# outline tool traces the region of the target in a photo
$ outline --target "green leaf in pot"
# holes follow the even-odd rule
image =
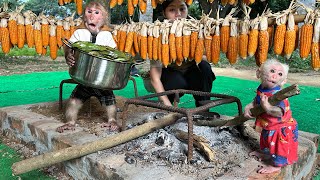
[[[133,62],[133,58],[130,54],[122,52],[114,48],[112,48],[108,46],[97,45],[93,43],[89,42],[82,41],[78,41],[72,44],[73,49],[74,48],[76,48],[90,55],[102,58],[109,59],[115,61],[132,63]]]

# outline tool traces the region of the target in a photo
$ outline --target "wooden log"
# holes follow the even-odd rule
[[[243,114],[241,115],[230,120],[231,119],[226,119],[214,121],[197,121],[194,123],[195,125],[204,126],[218,127],[219,126],[233,126],[241,124],[250,119],[246,118]],[[268,99],[268,100],[271,105],[275,105],[282,101],[283,100],[292,96],[300,94],[300,91],[297,84],[294,84],[290,86],[279,91]],[[250,110],[253,116],[255,117],[259,115],[264,112],[265,112],[263,108],[259,105],[256,105]]]
[[[73,159],[80,157],[99,151],[116,146],[118,145],[148,134],[156,130],[175,123],[175,122],[184,115],[177,113],[170,113],[162,118],[157,120],[152,121],[122,132],[100,139],[96,141],[87,143],[80,145],[74,146],[59,150],[46,153],[41,155],[17,162],[12,165],[12,171],[14,175],[17,175],[28,172],[32,170],[41,168],[65,161]]]
[[[201,136],[196,136],[198,135],[193,134],[193,145],[201,151],[204,152],[210,162],[214,160],[215,155],[214,151],[213,151],[208,143],[208,140],[207,140]],[[174,129],[176,130],[173,130],[175,136],[180,140],[186,143],[188,143],[188,133],[180,130]]]

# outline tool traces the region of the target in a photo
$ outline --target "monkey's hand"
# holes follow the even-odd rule
[[[248,118],[249,119],[255,118],[252,116],[252,114],[250,110],[254,107],[253,104],[254,103],[249,103],[251,104],[246,105],[244,113],[244,117]]]
[[[66,63],[67,63],[69,67],[71,67],[75,64],[74,51],[73,50],[69,48],[70,49],[66,50],[65,55]]]
[[[260,101],[261,106],[265,111],[268,114],[275,117],[279,117],[283,116],[283,113],[281,108],[277,106],[273,106],[269,103],[268,98],[266,95],[262,95],[261,98],[261,103]]]

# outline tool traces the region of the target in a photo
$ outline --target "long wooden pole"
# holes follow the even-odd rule
[[[175,122],[184,115],[177,113],[170,113],[162,118],[157,120],[152,121],[141,125],[125,131],[120,132],[120,133],[103,138],[96,141],[63,149],[51,152],[45,153],[41,155],[17,162],[12,165],[12,171],[14,175],[17,175],[28,172],[32,170],[41,168],[65,161],[73,159],[80,157],[99,151],[119,145],[128,141],[132,140],[150,133],[156,130],[175,123]]]

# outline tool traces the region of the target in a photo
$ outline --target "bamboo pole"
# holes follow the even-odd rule
[[[73,159],[80,157],[99,151],[119,145],[128,141],[132,140],[150,133],[156,130],[175,123],[175,122],[184,115],[177,113],[171,113],[160,119],[152,121],[122,132],[100,139],[96,141],[80,145],[70,147],[51,152],[45,153],[41,155],[17,162],[12,165],[12,171],[14,175],[17,175],[28,172],[32,170],[41,168],[65,161]]]

